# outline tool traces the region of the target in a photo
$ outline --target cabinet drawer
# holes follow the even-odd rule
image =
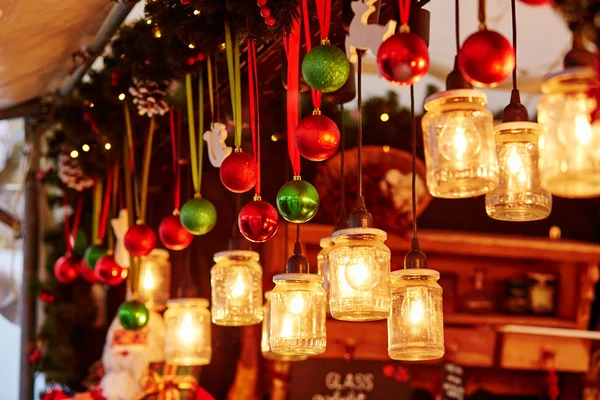
[[[554,356],[554,365],[557,371],[580,372],[586,372],[589,366],[590,340],[579,338],[557,337],[518,333],[504,333],[502,340],[502,347],[500,359],[500,364],[502,368],[510,369],[533,370],[542,370],[548,368],[547,358],[543,354],[549,354]]]
[[[496,346],[496,339],[497,335],[492,329],[478,329],[456,328],[445,326],[445,337],[446,357],[463,366],[492,367],[494,364],[494,353]]]

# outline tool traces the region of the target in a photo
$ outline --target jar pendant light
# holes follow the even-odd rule
[[[486,195],[486,212],[492,218],[507,221],[532,221],[546,218],[550,214],[552,206],[552,199],[551,194],[541,187],[538,165],[538,143],[539,127],[537,123],[529,122],[509,122],[500,124],[495,127],[496,146],[499,165],[499,176],[498,183],[495,189]]]
[[[210,363],[212,354],[211,333],[211,320],[208,300],[200,298],[181,298],[167,301],[167,309],[164,315],[166,326],[165,349],[165,362],[170,364],[183,365],[206,365]]]
[[[427,173],[427,185],[430,192],[434,197],[445,198],[465,198],[478,196],[493,190],[496,184],[498,169],[493,134],[493,115],[485,106],[487,99],[485,93],[471,89],[455,89],[430,95],[425,101],[426,113],[422,120],[423,135]]]
[[[286,273],[277,275],[273,279],[275,286],[271,294],[270,335],[270,343],[271,351],[277,354],[285,356],[304,356],[320,354],[326,350],[326,293],[322,286],[323,278],[317,274],[301,273]]]
[[[169,252],[161,249],[154,249],[149,255],[141,257],[140,261],[139,272],[138,300],[146,305],[146,308],[157,311],[163,311],[166,307],[166,303],[170,296],[170,285],[171,265],[169,261]]]
[[[592,68],[572,68],[547,78],[542,85],[542,97],[538,105],[538,119],[541,129],[539,144],[540,157],[539,163],[541,182],[543,187],[555,195],[568,198],[586,198],[600,195],[600,129],[591,124],[590,114],[596,107],[596,101],[587,95],[587,91],[595,84],[596,78]]]
[[[259,254],[253,251],[239,250],[230,250],[217,253],[213,256],[216,263],[211,270],[212,306],[212,320],[216,325],[231,326],[239,326],[256,324],[262,322],[262,270],[258,262]]]
[[[262,324],[261,345],[261,350],[262,354],[266,359],[284,361],[300,361],[304,360],[309,356],[305,355],[283,355],[272,352],[270,341],[270,330],[271,325],[270,321],[271,305],[270,294],[271,296],[271,291],[267,292],[265,292],[265,303],[263,309],[263,314],[264,316]]]

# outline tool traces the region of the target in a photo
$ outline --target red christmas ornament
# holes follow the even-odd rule
[[[80,260],[72,255],[64,255],[57,260],[54,266],[54,274],[58,282],[62,284],[68,284],[72,282],[77,278]]]
[[[35,349],[34,351],[29,354],[28,359],[29,363],[32,364],[40,360],[42,356],[42,354],[40,350],[39,349]]]
[[[241,151],[237,151],[225,158],[220,167],[220,178],[224,186],[229,190],[235,193],[243,193],[248,191],[255,186],[257,178],[256,167],[256,163],[253,157]]]
[[[276,22],[276,19],[273,17],[267,17],[269,18],[265,18],[265,21],[266,25],[270,26],[274,26]]]
[[[267,0],[257,0],[257,5],[262,8],[263,7],[267,4]]]
[[[268,7],[265,6],[261,8],[260,13],[263,18],[267,18],[271,16],[271,9]]]
[[[337,151],[340,141],[340,133],[336,124],[330,118],[316,113],[301,120],[295,130],[294,139],[296,147],[301,155],[305,158],[312,161],[323,161],[331,157]]]
[[[196,61],[201,61],[205,60],[206,56],[204,52],[198,52],[196,56]]]
[[[195,64],[196,63],[196,59],[193,57],[188,57],[187,62],[188,65],[191,66]]]
[[[181,4],[185,5],[189,5],[191,1],[192,0],[180,0]]]
[[[457,60],[459,69],[465,79],[475,86],[482,87],[494,87],[506,79],[512,72],[515,67],[515,53],[513,48],[509,41],[498,32],[487,30],[481,30],[468,37],[463,44],[458,54]]]
[[[401,32],[393,35],[383,42],[378,51],[377,56],[378,67],[381,74],[385,79],[396,85],[411,85],[421,80],[428,70],[429,64],[429,56],[426,44],[422,38],[416,34],[411,32]]]
[[[56,300],[56,296],[49,290],[45,290],[41,292],[40,291],[39,298],[43,303],[52,304]]]
[[[238,224],[240,231],[245,238],[252,242],[265,242],[275,235],[278,229],[279,215],[276,209],[270,203],[260,200],[255,200],[245,205],[240,211],[238,218]]]
[[[79,264],[79,275],[86,281],[93,284],[97,282],[97,279],[94,270],[89,267],[83,258]]]
[[[97,279],[99,283],[107,284],[113,286],[117,285],[121,283],[127,278],[128,274],[128,268],[121,267],[115,260],[114,255],[107,254],[103,256],[97,261],[95,269],[95,274]]]
[[[182,250],[188,247],[191,243],[193,239],[193,235],[184,228],[180,221],[179,215],[172,215],[167,217],[160,223],[158,232],[161,241],[166,248],[172,250]]]
[[[152,229],[147,224],[138,224],[129,228],[124,238],[124,245],[131,256],[138,257],[147,255],[156,247],[156,235]]]
[[[550,5],[554,4],[553,0],[520,0],[521,2],[531,6]]]

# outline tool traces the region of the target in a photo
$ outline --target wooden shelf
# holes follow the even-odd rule
[[[558,328],[573,329],[577,327],[576,321],[574,321],[552,317],[542,317],[526,315],[486,314],[482,315],[463,313],[444,314],[444,320],[446,325],[491,326],[520,325],[541,327]]]

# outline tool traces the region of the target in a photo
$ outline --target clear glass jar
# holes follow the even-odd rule
[[[258,262],[259,254],[253,251],[237,250],[231,250],[217,253],[213,257],[216,263],[211,270],[212,314],[212,323],[225,326],[239,326],[256,324],[262,322],[262,268]]]
[[[209,303],[207,299],[197,298],[170,299],[167,303],[167,309],[164,314],[164,318],[166,326],[165,351],[165,361],[172,364],[183,365],[206,365],[210,363],[212,354],[211,331],[211,319],[208,307]]]
[[[549,77],[543,82],[541,87],[543,95],[538,104],[538,120],[541,130],[539,144],[540,157],[539,164],[542,186],[553,194],[561,197],[574,198],[586,198],[600,195],[600,128],[591,125],[590,113],[596,108],[596,101],[585,94],[595,82],[593,68],[573,68]]]
[[[388,235],[382,230],[371,228],[349,228],[336,231],[333,236],[334,246],[329,250],[330,278],[330,311],[333,317],[340,320],[357,321],[368,321],[384,319],[388,317],[390,310],[390,261],[391,255],[390,250],[384,243]]]
[[[441,358],[444,354],[444,332],[442,294],[442,288],[437,282],[440,276],[439,272],[429,269],[404,269],[392,272],[392,308],[388,321],[388,355],[395,360],[428,360]]]
[[[323,278],[316,274],[296,273],[277,274],[273,279],[275,286],[271,293],[270,334],[270,344],[272,352],[283,355],[312,355],[324,353],[326,346],[326,293],[322,286]]]
[[[327,237],[320,240],[320,245],[321,249],[317,256],[318,274],[323,277],[323,287],[329,296],[329,252],[334,244],[331,237]]]
[[[465,198],[478,196],[493,190],[496,185],[498,171],[493,132],[493,115],[485,106],[487,98],[484,92],[470,89],[459,89],[435,93],[424,100],[426,113],[422,119],[422,124],[427,174],[426,180],[429,191],[434,197],[445,198]]]
[[[541,187],[538,165],[539,152],[538,147],[539,124],[531,122],[511,122],[499,124],[495,128],[496,149],[499,168],[498,183],[494,190],[486,194],[486,212],[491,218],[507,221],[533,221],[543,219],[549,216],[552,208],[552,198],[549,192]]]
[[[265,294],[265,303],[263,307],[263,314],[264,316],[262,324],[261,349],[262,354],[266,359],[284,361],[301,361],[307,359],[309,355],[283,355],[275,353],[271,350],[270,339],[270,331],[271,327],[270,321],[271,303],[270,296],[272,291],[267,291]]]
[[[169,251],[161,249],[153,249],[148,256],[141,257],[140,261],[139,272],[138,298],[140,302],[144,303],[147,308],[157,311],[163,311],[166,307],[167,300],[170,298],[170,289],[171,265],[169,261]]]

